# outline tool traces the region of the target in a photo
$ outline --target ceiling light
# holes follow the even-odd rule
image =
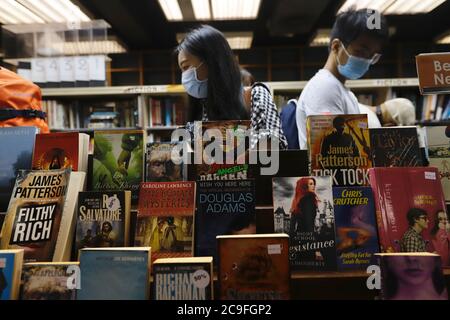
[[[438,44],[450,44],[450,31],[447,32],[437,38],[435,42]]]
[[[257,18],[261,2],[261,0],[211,0],[213,16],[214,20],[227,20],[250,19],[255,19]]]
[[[366,9],[364,8],[375,10],[382,12],[385,10],[397,0],[347,0],[344,4],[339,10],[338,13],[340,13],[348,10],[353,7],[357,10],[362,9]]]
[[[331,33],[331,29],[318,29],[315,36],[311,42],[310,45],[311,47],[328,46],[330,41]]]
[[[428,13],[436,8],[447,0],[347,0],[344,4],[339,10],[338,13],[346,11],[352,7],[356,8],[357,10],[366,8],[371,9],[377,10],[387,15],[423,14]]]
[[[209,0],[191,0],[194,13],[196,20],[210,20],[211,18],[211,12],[209,2]]]
[[[38,23],[42,23],[46,22],[41,18],[22,5],[14,0],[0,0],[0,22],[3,24],[15,24]]]
[[[446,1],[444,0],[396,0],[394,4],[389,7],[384,13],[389,15],[393,15],[398,14],[396,15],[409,14],[417,14],[426,13],[430,12]]]
[[[158,0],[161,7],[168,21],[182,21],[183,17],[180,6],[179,5],[178,0]]]
[[[103,54],[122,53],[126,52],[126,48],[121,45],[118,41],[114,40],[105,40],[103,41],[88,41],[68,42],[64,42],[62,46],[63,48],[63,55],[82,55]]]
[[[236,50],[247,49],[251,48],[252,43],[253,39],[253,32],[224,32],[224,36],[225,36],[231,48],[231,49]],[[178,44],[179,42],[180,44],[185,37],[187,33],[178,33],[176,36]]]

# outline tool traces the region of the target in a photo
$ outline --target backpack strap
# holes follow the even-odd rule
[[[0,109],[0,121],[4,121],[18,117],[31,118],[40,118],[45,120],[46,114],[45,112],[37,110],[27,110],[7,109]]]

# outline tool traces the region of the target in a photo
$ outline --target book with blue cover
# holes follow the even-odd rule
[[[121,248],[87,248],[80,250],[81,288],[77,293],[77,300],[147,300],[149,296],[149,288],[150,252],[150,247],[128,248],[125,247]]]
[[[39,130],[34,127],[9,127],[5,128],[0,128],[0,208],[0,212],[6,212],[17,175],[18,170],[23,169],[31,169],[33,152],[35,141],[35,137]]]
[[[337,263],[339,270],[353,270],[357,269],[364,270],[370,265],[376,264],[376,259],[374,254],[379,252],[375,207],[371,187],[342,187],[340,188],[333,188],[334,210],[335,217],[336,237]]]
[[[24,252],[23,248],[18,250],[0,250],[0,300],[17,300],[19,296],[20,281],[23,261]]]

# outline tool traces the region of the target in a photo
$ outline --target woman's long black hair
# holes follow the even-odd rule
[[[202,108],[204,103],[209,121],[216,120],[242,120],[250,118],[244,105],[241,81],[240,69],[232,51],[226,39],[222,33],[216,29],[208,25],[202,25],[189,32],[179,46],[177,47],[176,52],[185,51],[197,57],[203,61],[208,68],[208,96],[206,100],[189,97],[193,115],[193,120],[201,120]]]

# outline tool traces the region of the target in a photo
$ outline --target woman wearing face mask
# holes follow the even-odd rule
[[[211,26],[204,25],[189,32],[177,49],[179,66],[182,72],[182,82],[190,98],[191,110],[191,120],[213,121],[224,120],[244,120],[251,119],[251,124],[254,134],[251,138],[252,147],[256,146],[258,140],[266,138],[272,141],[278,140],[280,149],[285,149],[288,145],[282,130],[279,115],[269,90],[263,84],[255,85],[251,88],[245,89],[242,84],[240,70],[233,53],[226,39],[222,33]],[[186,127],[192,132],[192,123]]]
[[[328,59],[323,69],[319,70],[316,74],[307,84],[301,94],[296,111],[296,119],[299,135],[300,149],[306,149],[306,119],[309,115],[328,114],[359,114],[360,110],[356,96],[345,86],[346,80],[355,80],[364,76],[372,65],[378,62],[382,48],[389,36],[388,27],[385,19],[380,13],[364,9],[356,11],[352,10],[338,14],[332,30]]]

